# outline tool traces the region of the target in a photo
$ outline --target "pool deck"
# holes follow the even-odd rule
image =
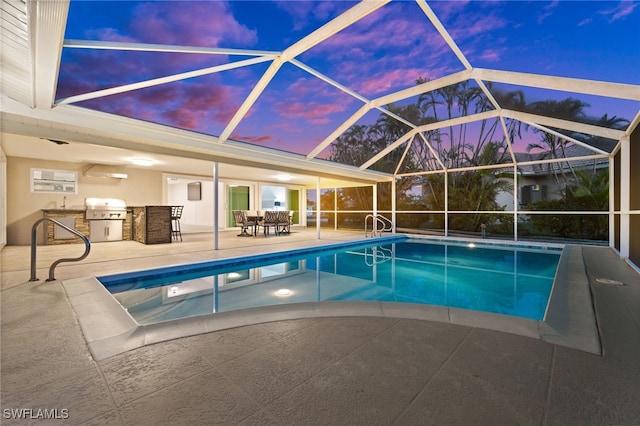
[[[92,276],[215,259],[259,254],[362,238],[362,233],[322,231],[322,240],[315,239],[315,231],[295,230],[290,236],[237,238],[234,232],[221,233],[220,250],[214,251],[210,234],[183,234],[184,242],[147,246],[129,241],[93,244],[90,256],[81,262],[59,265],[54,282],[46,282],[49,264],[57,258],[82,254],[82,245],[39,247],[38,252],[38,275],[42,280],[29,283],[29,247],[6,247],[2,250],[1,335],[1,424],[159,425],[164,424],[356,425],[417,424],[565,424],[633,425],[640,423],[640,275],[606,247],[571,246],[558,273],[564,287],[554,293],[553,310],[532,336],[519,330],[518,321],[499,321],[496,316],[469,316],[438,312],[433,318],[429,309],[389,313],[375,303],[356,306],[313,306],[281,312],[246,312],[219,330],[166,341],[171,330],[159,330],[157,344],[148,338],[128,351],[96,352],[82,322],[85,314],[74,298],[73,283]],[[9,419],[7,408],[35,418],[39,409],[58,410],[59,421]],[[95,324],[108,317],[91,303],[85,305]],[[108,324],[102,328],[114,333],[118,325]]]

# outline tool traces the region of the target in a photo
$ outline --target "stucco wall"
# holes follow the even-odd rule
[[[37,168],[74,171],[78,172],[78,194],[66,194],[66,208],[83,208],[85,198],[91,197],[108,198],[123,198],[128,205],[157,205],[162,204],[162,173],[140,169],[126,168],[128,179],[98,178],[85,177],[84,172],[93,165],[88,164],[38,160],[16,157],[7,157],[7,245],[29,245],[33,223],[42,216],[41,209],[61,208],[63,201],[64,194],[30,193],[30,168]],[[38,232],[39,238],[42,233]]]

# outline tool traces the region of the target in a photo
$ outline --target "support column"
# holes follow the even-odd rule
[[[615,177],[615,164],[614,157],[609,157],[609,182],[608,186],[609,194],[609,248],[615,248],[615,194],[616,188],[614,187]]]
[[[377,205],[377,184],[373,184],[372,186],[373,208],[372,212],[375,218],[377,215],[377,210],[378,212]]]
[[[514,212],[514,219],[513,217],[514,223],[513,229],[514,235],[514,241],[518,241],[518,221],[519,199],[519,193],[518,174],[517,165],[514,164],[514,183],[513,188],[514,188],[513,192]]]
[[[338,228],[338,213],[337,202],[338,198],[337,193],[337,189],[338,188],[334,187],[334,198],[333,205],[334,225],[334,230],[335,232]]]
[[[214,162],[213,169],[213,175],[214,179],[213,181],[214,191],[213,195],[214,203],[213,217],[214,239],[214,250],[219,250],[219,185],[219,166],[218,162]]]
[[[397,211],[396,213],[397,207],[396,199],[397,183],[397,179],[394,175],[394,177],[392,181],[391,190],[392,216],[393,228],[392,233],[396,234],[397,230]]]
[[[317,177],[316,194],[317,198],[316,213],[316,227],[317,239],[321,239],[321,215],[320,211],[321,203],[321,195],[320,191],[321,187],[320,177]]]
[[[445,229],[444,228],[445,236],[446,237],[448,237],[449,233],[449,227],[448,222],[449,224],[448,215],[449,215],[448,210],[448,173],[445,169],[444,178],[444,193],[445,219],[444,223]]]
[[[627,136],[621,140],[620,158],[621,162],[620,179],[620,257],[623,259],[629,259],[630,237],[630,184],[631,180],[630,143],[630,138]]]

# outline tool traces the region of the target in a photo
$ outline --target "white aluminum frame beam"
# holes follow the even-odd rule
[[[217,48],[193,46],[181,46],[160,44],[123,42],[88,40],[64,39],[64,47],[69,48],[101,50],[137,51],[150,52],[183,53],[214,55],[222,55],[231,56],[235,55],[246,56],[264,56],[273,59],[282,53],[278,51],[270,51],[243,49]]]
[[[640,86],[636,85],[598,81],[594,80],[581,79],[526,73],[495,70],[490,69],[474,68],[472,71],[473,77],[481,80],[531,87],[561,91],[601,96],[606,97],[640,101]]]
[[[283,64],[315,46],[331,36],[378,9],[391,0],[385,0],[383,1],[363,1],[300,40],[287,48],[282,53],[272,64],[253,89],[220,135],[220,142],[224,143],[239,124],[242,119],[257,100]]]
[[[33,79],[33,87],[34,99],[36,108],[49,109],[53,106],[59,70],[65,28],[67,20],[69,5],[69,0],[59,0],[57,1],[46,1],[28,2],[29,12],[36,15],[30,16],[29,29],[30,36],[35,36],[32,47]]]
[[[268,57],[259,57],[220,65],[172,75],[119,86],[64,98],[58,100],[57,105],[70,104],[88,100],[127,92],[174,82],[216,73],[252,65],[272,60]]]
[[[536,123],[541,125],[563,129],[585,134],[588,134],[616,140],[620,140],[625,133],[625,131],[613,129],[561,119],[549,117],[523,112],[504,109],[501,113],[502,117],[514,119],[527,123]]]

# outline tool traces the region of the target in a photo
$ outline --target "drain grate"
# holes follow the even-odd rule
[[[604,278],[598,278],[597,277],[596,282],[603,284],[612,285],[616,285],[620,286],[624,285],[624,283],[616,280]]]

